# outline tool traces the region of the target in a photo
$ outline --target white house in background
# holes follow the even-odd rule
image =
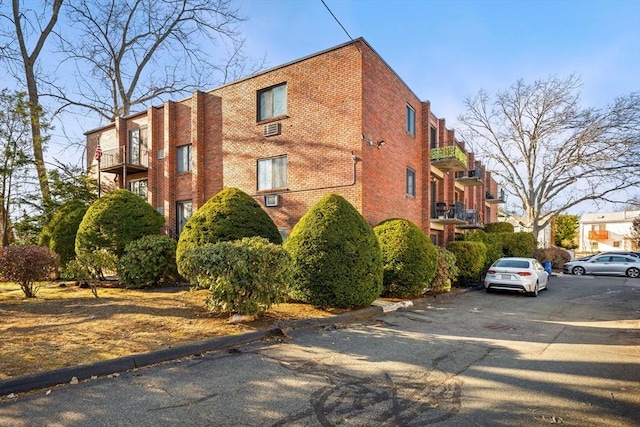
[[[586,213],[581,216],[579,223],[579,252],[591,252],[632,250],[639,248],[634,247],[631,238],[632,224],[634,219],[640,216],[640,210],[629,211],[629,210],[619,212],[599,213]]]
[[[514,232],[532,232],[531,227],[527,227],[525,223],[527,219],[523,216],[508,214],[500,210],[498,213],[498,222],[506,222],[511,223],[514,227]],[[552,221],[539,231],[538,236],[536,236],[538,248],[549,248],[554,244],[553,239],[552,232],[554,224],[554,218]]]

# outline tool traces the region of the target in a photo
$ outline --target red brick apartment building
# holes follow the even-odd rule
[[[356,40],[265,71],[206,92],[197,92],[182,101],[170,101],[87,132],[87,153],[93,153],[99,143],[103,152],[100,164],[101,179],[139,194],[166,217],[167,233],[176,237],[190,214],[224,187],[236,187],[253,196],[264,207],[284,235],[289,233],[300,217],[324,195],[330,192],[340,194],[353,204],[372,225],[389,218],[405,218],[420,226],[436,244],[443,245],[460,233],[497,220],[497,203],[503,202],[497,183],[440,119],[432,113],[430,103],[421,101],[363,38]],[[98,165],[90,158],[87,167]]]

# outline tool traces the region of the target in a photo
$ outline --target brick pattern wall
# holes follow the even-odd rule
[[[264,195],[279,194],[279,207],[264,207],[278,226],[290,232],[301,216],[329,191],[342,195],[359,210],[373,226],[388,218],[407,218],[422,228],[442,245],[455,237],[456,229],[453,225],[431,224],[430,213],[434,200],[462,201],[469,207],[486,212],[485,223],[496,217],[497,205],[484,206],[484,187],[456,188],[453,173],[439,173],[430,166],[430,127],[437,128],[439,147],[456,144],[454,132],[446,128],[446,122],[432,114],[430,102],[422,102],[365,42],[360,40],[206,92],[196,92],[184,101],[171,101],[87,134],[87,153],[93,153],[99,140],[103,150],[127,144],[128,130],[145,127],[149,152],[149,171],[128,178],[148,177],[149,202],[165,215],[167,227],[174,233],[176,228],[176,201],[191,201],[194,211],[224,187],[236,187],[251,195],[264,206]],[[257,160],[283,155],[287,157],[287,187],[264,191],[257,190]],[[286,115],[258,122],[258,91],[283,83],[287,86]],[[191,143],[193,162],[191,171],[177,174],[177,147]],[[406,195],[406,168],[415,171],[415,196]],[[406,128],[407,104],[415,111],[415,135],[411,135]],[[263,133],[264,125],[275,122],[280,124],[280,135],[266,137]],[[487,174],[487,189],[495,190],[495,181]],[[122,176],[117,176],[119,186],[123,185]],[[475,158],[471,154],[468,160],[472,166]],[[87,165],[92,166],[92,158],[88,156]]]

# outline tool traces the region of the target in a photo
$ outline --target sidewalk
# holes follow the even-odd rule
[[[431,302],[435,299],[441,301],[475,290],[482,289],[479,287],[470,287],[431,297],[395,302],[376,300],[369,307],[325,318],[302,319],[290,322],[278,322],[266,330],[212,339],[152,352],[136,354],[89,364],[55,370],[42,373],[16,377],[0,381],[0,396],[4,396],[53,386],[122,372],[203,353],[219,351],[237,347],[272,337],[282,336],[291,331],[304,328],[322,327],[334,324],[347,323],[404,309],[410,309],[415,305]]]

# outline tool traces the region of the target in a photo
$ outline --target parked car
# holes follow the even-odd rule
[[[543,289],[548,290],[549,275],[539,261],[533,258],[527,258],[507,257],[501,258],[494,262],[487,272],[485,277],[484,286],[487,292],[494,290],[514,291],[527,294],[537,298],[538,291]]]
[[[587,260],[575,260],[564,264],[563,268],[563,272],[567,274],[579,275],[588,274],[600,274],[623,275],[634,278],[640,277],[640,259],[630,255],[624,255],[600,254]]]

